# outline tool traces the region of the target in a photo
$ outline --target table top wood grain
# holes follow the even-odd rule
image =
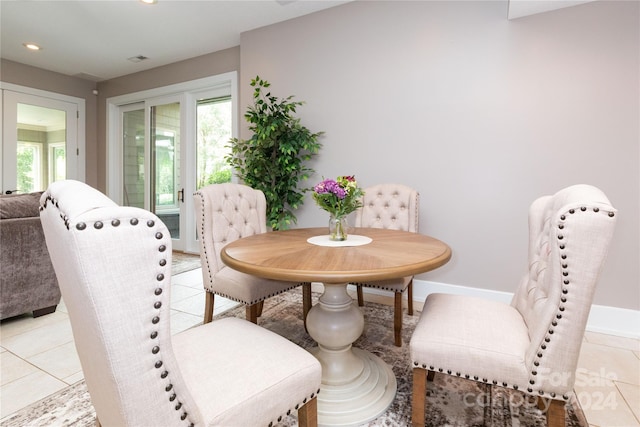
[[[337,283],[382,280],[414,275],[430,271],[447,263],[451,257],[451,250],[447,244],[435,238],[421,234],[395,230],[371,228],[354,228],[350,234],[366,236],[372,238],[372,242],[361,246],[339,247],[328,247],[315,245],[307,242],[307,238],[327,234],[327,227],[323,228],[304,228],[269,232],[240,239],[226,245],[221,252],[222,261],[230,267],[242,272],[271,279],[291,281],[315,281],[327,283]]]

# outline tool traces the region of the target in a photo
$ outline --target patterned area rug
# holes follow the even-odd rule
[[[434,381],[428,383],[426,426],[474,427],[513,426],[541,427],[546,425],[545,417],[525,395],[516,391],[493,387],[456,377],[436,374]],[[390,307],[373,303],[365,303],[365,331],[354,345],[368,350],[380,357],[393,368],[398,384],[397,394],[389,409],[377,419],[366,426],[411,426],[411,370],[409,358],[408,342],[419,316],[404,316],[403,343],[401,348],[393,346],[392,318],[393,312]],[[6,427],[65,426],[95,426],[95,415],[84,380],[22,410],[5,420],[1,425]],[[300,346],[307,348],[313,347],[315,343],[304,330],[301,318],[301,293],[300,288],[271,298],[265,303],[263,315],[259,320],[260,325],[286,337]],[[566,427],[589,427],[587,422],[574,396],[567,405]],[[244,318],[244,308],[240,307],[215,317],[217,318],[233,316]],[[280,425],[288,427],[296,425],[296,420],[289,416]],[[314,293],[314,303],[318,295]]]
[[[186,272],[201,267],[201,262],[199,254],[190,254],[178,251],[174,251],[172,255],[172,275]]]

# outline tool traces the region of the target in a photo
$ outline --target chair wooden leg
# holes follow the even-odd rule
[[[414,368],[413,371],[412,405],[412,427],[424,427],[425,425],[426,386],[427,376],[427,370],[420,368]]]
[[[213,292],[205,291],[205,309],[203,323],[205,324],[211,322],[213,318],[214,300],[214,296]]]
[[[359,307],[360,306],[364,306],[363,291],[363,290],[361,285],[356,285],[357,293],[357,298]]]
[[[558,400],[552,399],[547,403],[548,407],[546,413],[547,427],[565,427],[565,402]]]
[[[536,401],[536,407],[541,411],[546,414],[546,411],[548,403],[548,399],[542,397],[538,397]]]
[[[408,313],[409,315],[413,315],[413,280],[412,278],[408,285],[407,289],[408,305]]]
[[[298,409],[298,423],[299,427],[317,427],[318,423],[317,416],[317,399],[315,397]]]
[[[255,324],[257,324],[258,313],[259,307],[258,307],[260,303],[256,303],[254,304],[245,306],[246,315],[246,319],[251,322]]]
[[[311,283],[306,282],[302,284],[303,288],[303,319],[305,330],[307,330],[306,324],[306,320],[307,316],[312,304],[311,291]]]
[[[403,320],[402,299],[402,292],[394,292],[394,344],[399,347],[403,346],[402,345],[402,324]]]
[[[257,314],[256,312],[257,317],[263,316],[262,315],[262,314],[264,306],[264,299],[256,304],[257,306]]]

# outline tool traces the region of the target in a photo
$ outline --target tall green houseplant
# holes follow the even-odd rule
[[[287,229],[297,221],[293,211],[303,204],[304,194],[309,188],[299,188],[299,181],[308,179],[313,172],[306,164],[319,150],[321,145],[317,140],[324,132],[313,133],[300,124],[300,119],[295,117],[296,108],[305,103],[292,100],[293,96],[281,99],[272,95],[268,90],[270,83],[257,77],[250,82],[253,89],[253,105],[249,106],[244,116],[253,134],[249,140],[234,138],[230,140],[231,153],[226,157],[227,162],[233,167],[241,180],[247,185],[264,193],[267,204],[267,220],[273,230]]]

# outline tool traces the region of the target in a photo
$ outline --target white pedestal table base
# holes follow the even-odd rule
[[[312,338],[318,342],[318,346],[310,350],[321,362],[323,371],[321,388],[318,397],[318,423],[322,426],[358,426],[374,419],[386,411],[395,397],[397,386],[396,378],[391,368],[380,358],[362,349],[352,347],[352,343],[361,335],[364,329],[364,316],[346,290],[348,284],[325,284],[325,290],[318,303],[310,311],[307,318],[307,328]]]

